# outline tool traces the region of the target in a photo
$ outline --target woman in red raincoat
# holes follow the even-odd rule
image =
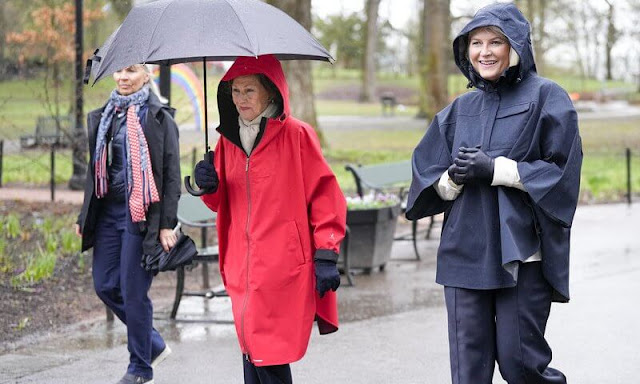
[[[222,135],[216,146],[213,164],[203,160],[196,165],[195,180],[198,187],[215,191],[202,197],[206,205],[218,213],[217,220],[221,275],[232,302],[232,308],[240,347],[243,353],[245,383],[291,383],[290,363],[302,359],[307,347],[313,323],[316,319],[321,334],[335,332],[338,328],[336,291],[340,282],[336,262],[346,226],[346,202],[334,175],[323,157],[317,136],[311,126],[290,116],[288,88],[280,63],[273,55],[238,58],[222,79],[218,89],[218,104],[221,122],[217,131]]]

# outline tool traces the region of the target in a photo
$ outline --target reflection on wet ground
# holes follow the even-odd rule
[[[345,277],[338,292],[340,320],[342,323],[361,320],[433,306],[441,306],[443,301],[441,288],[433,284],[435,273],[435,256],[438,244],[438,233],[433,240],[419,240],[421,260],[416,260],[411,242],[407,241],[394,242],[391,258],[383,271],[375,270],[368,275],[356,270],[354,276],[355,286],[348,286]],[[210,336],[217,338],[235,338],[230,299],[225,297],[206,299],[199,297],[183,297],[178,313],[176,321],[169,320],[170,303],[166,302],[159,306],[154,313],[154,325],[167,341],[179,342],[206,338]],[[112,323],[100,319],[78,325],[69,330],[66,335],[54,336],[60,339],[37,348],[38,353],[63,349],[81,354],[85,351],[107,349],[126,344],[126,329],[117,319]],[[398,232],[411,229],[400,220]]]
[[[338,292],[340,319],[342,323],[357,321],[424,308],[443,306],[442,288],[434,283],[439,232],[439,228],[432,232],[432,240],[419,239],[420,260],[416,260],[410,241],[396,241],[393,245],[391,258],[382,271],[376,270],[367,275],[357,270],[354,276],[355,286],[348,286],[345,277]],[[602,207],[584,207],[577,213],[580,220],[574,227],[583,235],[580,242],[572,242],[572,283],[617,273],[619,269],[640,268],[637,258],[632,246],[623,241],[617,241],[605,247],[596,245],[603,242],[600,233],[602,223],[609,219],[608,211]],[[158,306],[154,315],[154,325],[169,341],[184,341],[202,339],[208,336],[235,338],[230,299],[221,296],[210,300],[197,297],[184,297],[181,303],[176,322],[169,319],[171,303],[166,301]],[[68,335],[57,336],[57,342],[44,345],[37,350],[44,352],[57,349],[86,351],[126,344],[126,330],[120,322],[108,323],[99,318],[97,321],[81,324],[69,330]],[[633,239],[633,225],[623,225],[618,231],[622,239]],[[632,210],[638,210],[635,205],[630,211],[619,210],[626,213],[618,216],[619,221],[630,220]],[[408,224],[400,218],[397,233],[410,230]],[[608,255],[615,255],[616,261],[612,263]],[[218,279],[212,269],[212,281]]]
[[[417,261],[413,253],[412,244],[408,242],[395,242],[392,251],[392,258],[382,272],[374,271],[370,275],[358,274],[354,275],[355,287],[342,286],[339,292],[339,310],[341,321],[345,322],[360,320],[442,304],[442,291],[432,284],[435,277],[435,255],[438,240],[420,240],[421,261]]]
[[[429,377],[429,382],[446,383],[449,377],[446,329],[446,312],[443,306],[442,288],[434,283],[437,240],[420,240],[421,261],[416,261],[410,242],[394,242],[390,260],[383,271],[355,275],[355,288],[344,285],[338,290],[342,331],[328,336],[312,335],[312,345],[303,361],[295,364],[297,381],[307,383],[348,382],[356,384],[380,382],[408,383]],[[579,208],[573,228],[571,267],[572,297],[571,305],[554,305],[547,331],[554,344],[554,360],[575,383],[636,382],[639,357],[636,348],[639,337],[636,322],[639,313],[633,304],[639,290],[640,238],[637,234],[640,203],[630,207],[619,205],[584,206]],[[63,384],[81,382],[116,382],[126,362],[126,329],[120,322],[108,323],[101,319],[78,325],[64,333],[43,338],[0,356],[0,383],[41,384]],[[231,318],[229,298],[204,299],[197,297],[184,297],[176,321],[169,320],[170,301],[157,300],[154,324],[174,350],[174,356],[159,369],[157,382],[174,383],[188,381],[195,384],[216,382],[235,383],[241,380],[240,351]],[[616,367],[614,370],[592,370],[594,366]],[[401,219],[398,231],[407,230]],[[194,275],[190,283],[200,283]],[[496,383],[504,382],[493,377]]]

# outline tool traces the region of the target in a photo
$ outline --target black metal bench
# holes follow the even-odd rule
[[[397,104],[397,101],[396,96],[389,92],[386,92],[380,96],[380,100],[382,108],[382,115],[385,116],[392,116],[394,115],[394,111]]]
[[[59,147],[67,147],[70,143],[70,133],[72,132],[74,121],[71,116],[65,115],[57,118],[50,116],[38,116],[34,135],[25,135],[20,137],[20,144],[22,148],[30,148],[42,146],[51,146],[55,145]]]
[[[183,226],[190,227],[200,228],[201,236],[201,241],[198,253],[194,258],[194,262],[190,268],[200,265],[202,269],[202,291],[184,291],[185,273],[185,267],[176,268],[177,278],[175,297],[170,316],[171,319],[175,319],[178,311],[182,296],[197,296],[212,299],[216,297],[226,297],[228,295],[223,285],[211,288],[209,284],[209,264],[219,261],[219,250],[217,245],[208,245],[207,241],[209,229],[215,230],[216,224],[215,222],[217,214],[209,209],[200,198],[187,194],[182,194],[178,204],[178,210],[177,214],[178,220]],[[353,286],[354,283],[349,272],[350,268],[348,253],[348,238],[345,239],[346,250],[344,256],[344,267],[348,285]]]
[[[406,189],[410,184],[412,177],[411,161],[406,161],[368,165],[355,165],[349,164],[344,167],[353,174],[355,180],[358,196],[363,197],[366,190],[371,190],[379,192],[391,192],[397,194],[401,202],[403,213],[406,209]],[[411,234],[404,235],[396,237],[395,240],[405,240],[412,241],[416,258],[420,261],[420,256],[417,245],[417,221],[412,221],[412,229]],[[429,225],[427,230],[426,237],[428,239],[434,224],[434,218],[430,217]]]
[[[183,266],[176,270],[177,278],[175,297],[170,317],[175,320],[182,296],[197,296],[211,299],[217,297],[221,297],[228,296],[226,291],[222,285],[212,288],[209,286],[209,264],[218,261],[219,251],[217,245],[209,245],[207,241],[209,228],[214,230],[216,225],[215,221],[216,217],[216,213],[212,211],[202,202],[200,198],[187,194],[183,194],[180,199],[178,205],[178,221],[185,227],[190,227],[199,228],[201,237],[197,255],[194,258],[194,263],[190,268],[200,264],[202,271],[202,291],[184,291],[185,270]]]

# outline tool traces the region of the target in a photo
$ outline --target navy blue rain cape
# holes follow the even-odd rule
[[[441,285],[472,289],[496,289],[516,286],[519,264],[540,250],[544,276],[554,289],[554,301],[569,301],[569,243],[570,229],[578,199],[582,153],[576,112],[568,95],[559,85],[537,75],[529,33],[529,23],[513,4],[499,3],[481,9],[453,41],[455,63],[476,89],[459,97],[436,115],[413,155],[413,181],[409,192],[406,217],[411,220],[446,212],[438,254],[436,281]],[[491,157],[504,156],[517,162],[519,175],[526,191],[508,187],[473,184],[465,185],[461,194],[453,201],[443,201],[432,187],[452,163],[460,147],[469,147],[479,146]],[[508,69],[496,83],[487,82],[476,73],[466,55],[469,32],[481,26],[498,26],[507,37],[511,46],[520,55],[520,64]]]

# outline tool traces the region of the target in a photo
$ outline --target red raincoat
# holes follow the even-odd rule
[[[311,126],[290,116],[288,89],[281,65],[275,57],[268,55],[255,58],[239,58],[222,79],[218,91],[218,100],[221,122],[218,132],[222,135],[215,148],[214,164],[220,180],[217,192],[201,198],[216,213],[222,278],[231,299],[236,329],[241,349],[256,366],[280,365],[300,360],[306,351],[314,318],[322,334],[338,330],[337,299],[335,292],[330,291],[321,299],[315,290],[314,253],[337,255],[346,227],[346,202],[334,175],[323,157],[316,134]],[[283,113],[276,118],[263,120],[253,151],[248,157],[240,144],[238,129],[238,115],[226,82],[240,76],[258,73],[266,75],[277,87],[283,99]]]

